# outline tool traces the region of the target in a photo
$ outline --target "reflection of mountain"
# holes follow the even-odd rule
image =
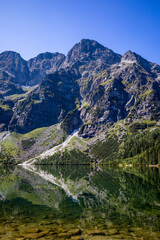
[[[50,167],[42,166],[41,167],[33,168],[29,171],[22,168],[6,169],[0,169],[1,173],[0,184],[0,201],[5,198],[7,201],[14,202],[15,199],[23,199],[27,202],[32,203],[30,207],[37,205],[46,207],[60,216],[65,215],[67,210],[67,214],[72,214],[72,218],[81,218],[82,226],[86,220],[92,219],[92,225],[96,221],[105,222],[107,219],[115,222],[119,224],[125,224],[129,223],[138,226],[146,226],[151,224],[155,226],[160,223],[160,219],[158,219],[158,213],[160,210],[160,201],[159,197],[160,189],[160,175],[159,170],[154,168],[150,169],[127,169],[127,170],[103,168],[98,171],[92,169],[86,166],[77,166],[73,167],[67,166]]]
[[[7,168],[4,180],[2,180],[0,186],[0,190],[2,193],[5,199],[8,200],[12,201],[12,199],[19,198],[19,197],[27,200],[33,204],[40,205],[42,205],[54,208],[59,208],[59,204],[65,197],[65,196],[62,190],[56,186],[46,181],[42,178],[38,176],[33,174],[30,172],[20,168],[16,168],[12,171],[14,172],[9,172]]]

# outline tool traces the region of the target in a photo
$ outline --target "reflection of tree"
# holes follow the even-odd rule
[[[30,209],[32,209],[36,206],[45,207],[60,217],[61,216],[66,218],[64,219],[80,219],[80,222],[84,224],[90,224],[87,219],[92,220],[93,226],[96,221],[101,221],[104,225],[106,220],[110,220],[118,224],[129,224],[137,226],[149,225],[156,226],[159,222],[158,216],[159,210],[160,174],[159,169],[155,168],[128,168],[124,169],[112,168],[93,169],[88,166],[37,166],[29,171],[22,168],[0,168],[0,189],[1,193],[6,193],[6,206],[15,206],[16,211],[18,212],[23,209],[21,202],[25,205],[30,204]],[[21,205],[20,209],[17,210],[16,199],[19,199],[19,206]]]

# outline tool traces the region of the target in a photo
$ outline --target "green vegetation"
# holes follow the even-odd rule
[[[100,72],[96,78],[96,80],[103,79],[103,78],[107,78],[109,74],[108,73],[106,70],[104,70]]]
[[[6,111],[11,109],[10,108],[7,104],[2,105],[4,104],[0,103],[0,108],[1,108]]]
[[[112,136],[108,135],[107,137],[106,135],[106,140],[104,142],[100,141],[97,142],[91,149],[91,153],[96,159],[100,160],[104,159],[109,160],[107,159],[111,160],[114,160],[116,157],[117,153],[117,149],[119,146],[119,144],[118,139],[116,135]]]
[[[160,162],[160,129],[156,126],[156,122],[147,120],[146,121],[138,122],[132,124],[128,126],[124,124],[122,129],[118,124],[113,125],[107,132],[106,137],[104,141],[98,141],[91,149],[91,154],[97,159],[101,160],[101,163],[111,164],[115,165],[119,164],[148,165],[158,165]]]
[[[28,149],[35,144],[36,141],[33,139],[26,139],[22,140],[21,144],[22,142],[22,146],[23,150],[27,150]]]
[[[66,149],[62,152],[59,151],[52,156],[42,160],[38,160],[37,164],[87,164],[91,163],[90,155],[92,157],[102,164],[116,165],[120,164],[125,165],[131,164],[136,165],[160,165],[160,129],[158,123],[155,121],[148,120],[135,122],[129,125],[123,120],[116,123],[109,128],[106,133],[103,140],[98,140],[94,145],[90,144],[88,149],[88,142],[93,140],[84,140],[74,136],[68,144]],[[67,135],[55,125],[48,128],[40,128],[26,134],[11,133],[0,145],[1,146],[0,159],[0,163],[15,163],[24,160],[23,156],[31,156],[33,151],[35,157],[44,151],[65,141]],[[93,123],[87,122],[80,127],[79,133],[83,132],[84,128]],[[94,112],[98,116],[101,109],[97,107]],[[70,112],[71,116],[75,112]]]
[[[127,159],[123,162],[128,163],[144,165],[148,165],[150,164],[152,165],[156,165],[160,163],[160,130],[158,129],[157,129],[150,132],[145,132],[134,135],[131,136],[127,138],[124,144],[123,150],[120,154],[120,159]]]
[[[71,145],[76,146],[77,144],[77,143],[85,147],[86,147],[86,141],[82,140],[82,139],[75,136],[71,139],[71,142],[70,140]]]
[[[42,128],[38,128],[28,133],[22,135],[22,138],[32,139],[33,138],[37,138],[43,135],[44,131],[48,128],[44,127]]]
[[[10,153],[11,152],[6,152],[2,149],[4,148],[1,148],[0,155],[0,164],[15,164],[16,163],[15,160]]]
[[[83,105],[81,106],[86,109],[87,109],[91,108],[89,104],[84,101]]]
[[[73,164],[78,165],[89,164],[91,163],[91,159],[90,158],[86,152],[81,152],[81,151],[77,149],[72,149],[74,150],[68,151],[66,148],[64,152],[60,152],[60,151],[56,153],[52,156],[50,156],[47,158],[40,160],[37,161],[36,164],[40,164],[45,165],[49,164],[54,165],[71,165]]]
[[[108,84],[108,83],[112,81],[112,79],[110,79],[100,84],[101,85],[103,86]]]
[[[143,121],[138,121],[134,123],[129,126],[129,131],[130,129],[131,133],[136,133],[140,130],[146,130],[144,129],[148,130],[147,129],[156,125],[156,122],[155,121],[145,120]]]
[[[4,164],[13,163],[15,163],[17,158],[18,160],[20,156],[20,155],[23,151],[21,150],[17,144],[15,135],[17,134],[13,134],[13,136],[10,136],[3,141],[0,145],[1,149],[0,156],[0,162]]]
[[[154,93],[154,90],[149,90],[144,93],[139,96],[144,100],[147,96],[149,96]]]
[[[11,101],[20,100],[24,100],[27,96],[27,94],[25,93],[21,94],[14,94],[9,96],[9,99],[13,100]]]
[[[87,123],[82,124],[80,128],[79,132],[83,132],[83,131],[85,127],[85,126],[92,125],[94,125],[90,122],[85,122]]]
[[[70,131],[70,127],[72,124],[72,119],[73,119],[75,114],[75,110],[69,112],[68,113],[65,118],[64,120],[61,124],[61,126],[66,133],[68,133]]]
[[[75,105],[76,105],[76,109],[78,109],[79,108],[81,104],[78,98],[76,98]]]
[[[21,134],[13,132],[2,142],[0,144],[1,149],[2,149],[0,157],[0,161],[1,163],[5,163],[7,164],[10,159],[14,160],[14,162],[24,161],[28,157],[37,155],[44,151],[53,147],[61,143],[65,140],[67,136],[61,129],[57,128],[57,125],[54,125],[50,127],[45,127],[36,129],[30,132],[25,134]]]

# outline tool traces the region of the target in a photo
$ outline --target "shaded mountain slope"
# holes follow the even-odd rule
[[[31,92],[26,99],[17,103],[14,113],[9,125],[9,129],[20,132],[27,132],[39,127],[49,126],[54,124],[60,121],[65,117],[66,113],[76,108],[76,101],[80,102],[80,97],[79,88],[75,80],[77,77],[77,73],[73,71],[66,70],[62,70],[51,75],[47,75],[47,76],[36,89]]]

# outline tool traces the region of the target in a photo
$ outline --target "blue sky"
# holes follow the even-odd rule
[[[51,52],[61,52],[66,54],[72,46],[83,38],[93,39],[116,52],[123,54],[128,50],[136,52],[149,60],[160,64],[160,0],[0,0],[0,52],[7,50],[11,50],[19,52],[24,59],[28,59],[37,55],[42,52],[50,51]]]

